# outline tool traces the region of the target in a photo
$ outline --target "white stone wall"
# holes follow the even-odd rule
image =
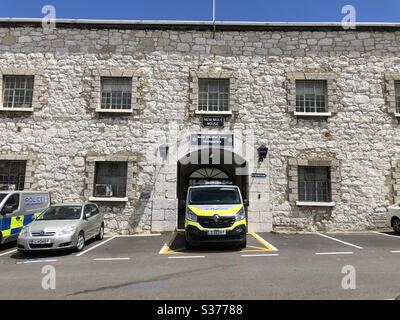
[[[136,196],[144,190],[152,191],[152,199],[143,202],[137,197],[125,203],[101,205],[106,212],[108,231],[127,233],[172,230],[176,203],[176,165],[162,165],[157,157],[158,146],[165,142],[165,135],[170,124],[174,123],[178,129],[200,130],[200,119],[190,113],[190,73],[201,68],[225,68],[235,72],[236,79],[238,112],[226,121],[226,129],[238,130],[253,129],[255,136],[255,149],[262,144],[269,147],[269,157],[261,165],[260,170],[268,174],[265,182],[252,182],[250,202],[262,195],[260,202],[253,202],[250,220],[255,230],[270,230],[272,225],[305,230],[361,230],[383,226],[387,206],[394,200],[392,162],[400,159],[399,122],[389,110],[386,99],[385,72],[400,73],[400,60],[397,55],[400,42],[400,31],[369,32],[347,31],[245,31],[217,32],[215,39],[209,31],[87,29],[59,28],[50,34],[44,34],[39,27],[10,28],[2,27],[0,31],[0,69],[16,68],[40,70],[43,87],[39,99],[41,106],[32,113],[0,113],[1,156],[35,155],[35,165],[32,185],[50,190],[54,201],[87,200],[84,194],[87,155],[95,153],[107,156],[124,152],[137,155]],[[329,155],[338,160],[340,173],[339,190],[340,201],[331,209],[298,208],[289,201],[288,159],[301,157],[307,153]],[[301,119],[288,112],[287,90],[288,72],[324,73],[336,74],[337,112],[326,119]],[[92,70],[107,68],[131,69],[138,78],[137,102],[141,105],[133,114],[120,116],[98,115],[91,107],[90,87],[93,82]]]

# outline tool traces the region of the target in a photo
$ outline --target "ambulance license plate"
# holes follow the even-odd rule
[[[208,235],[213,236],[226,235],[226,230],[208,230],[207,233]]]
[[[36,240],[32,240],[31,243],[32,244],[49,244],[51,243],[51,239],[34,239]]]

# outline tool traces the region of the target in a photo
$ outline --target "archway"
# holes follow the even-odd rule
[[[200,149],[188,154],[179,160],[177,166],[177,196],[180,203],[186,199],[188,187],[193,185],[206,184],[229,184],[236,185],[240,188],[242,196],[244,200],[248,199],[248,173],[246,161],[241,157],[231,151],[227,150],[211,148]],[[185,207],[178,205],[177,229],[184,229],[184,221]]]

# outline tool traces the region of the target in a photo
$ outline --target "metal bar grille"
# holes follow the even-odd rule
[[[199,79],[199,88],[198,111],[209,111],[211,112],[216,111],[229,111],[229,79]]]
[[[300,80],[296,82],[296,112],[326,112],[327,90],[326,81],[312,80]]]
[[[395,88],[396,104],[396,113],[400,113],[400,81],[395,81]]]
[[[299,201],[316,202],[331,202],[330,171],[330,167],[299,167],[299,180],[298,184],[299,190]]]
[[[4,76],[3,81],[3,95],[4,99],[3,106],[5,108],[31,108],[32,106],[33,93],[34,83],[34,76]]]
[[[110,110],[130,110],[132,107],[131,103],[132,95],[132,78],[102,78],[101,81],[101,109]]]

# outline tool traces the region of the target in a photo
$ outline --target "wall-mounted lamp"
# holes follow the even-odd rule
[[[160,156],[165,160],[167,159],[169,150],[169,146],[160,146],[159,148]]]
[[[262,146],[261,146],[256,150],[258,150],[259,162],[262,162],[265,158],[266,160],[266,158],[268,154],[268,149],[269,151],[268,147]]]

